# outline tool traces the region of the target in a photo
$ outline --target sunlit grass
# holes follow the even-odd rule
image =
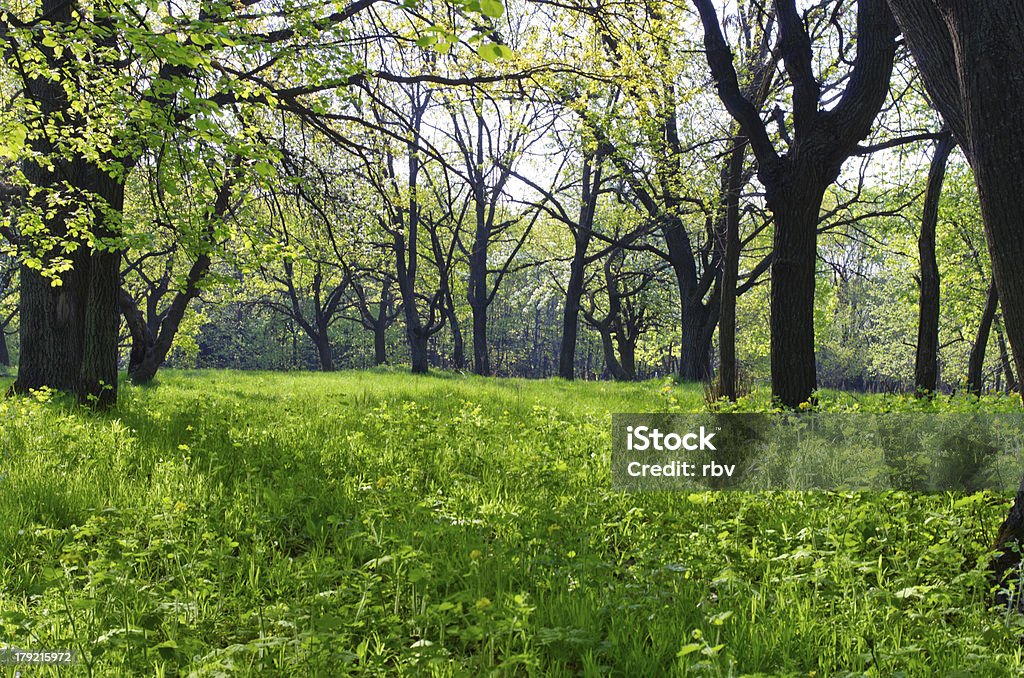
[[[915,496],[903,493],[623,494],[609,490],[610,412],[703,409],[703,389],[657,382],[629,384],[507,380],[370,371],[327,375],[219,372],[166,372],[155,387],[124,389],[118,411],[99,415],[56,401],[21,398],[0,403],[0,618],[4,639],[24,648],[79,650],[79,673],[96,675],[482,675],[751,675],[1018,675],[1023,668],[1018,619],[990,609],[983,560],[1007,502],[988,494]],[[912,399],[822,395],[824,408],[919,409]],[[945,409],[976,408],[977,402],[955,399],[938,404]],[[768,399],[760,392],[741,408],[764,408]]]

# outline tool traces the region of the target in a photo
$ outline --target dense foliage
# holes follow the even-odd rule
[[[377,369],[331,376],[172,372],[158,388],[127,388],[117,410],[99,415],[43,394],[0,403],[0,628],[10,644],[78,650],[81,675],[463,675],[536,673],[546,675],[1017,675],[1022,668],[1019,617],[992,610],[985,568],[993,530],[1007,502],[991,494],[760,493],[624,494],[608,491],[610,411],[701,411],[703,392],[658,381],[632,385],[479,379],[441,375],[416,379]],[[957,398],[922,403],[911,398],[822,394],[825,409],[890,411],[1006,409],[1010,401]],[[759,391],[741,407],[761,411],[767,396]]]

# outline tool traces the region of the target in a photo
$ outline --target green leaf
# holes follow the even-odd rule
[[[493,63],[501,59],[507,59],[512,57],[514,53],[511,49],[506,46],[495,43],[489,43],[478,46],[477,51],[478,55],[487,62]]]
[[[17,158],[24,148],[28,131],[27,127],[19,123],[12,123],[7,126],[6,133],[0,136],[0,157],[2,157],[13,160]]]
[[[504,7],[501,0],[480,0],[480,7],[483,14],[489,17],[496,18],[500,18],[504,13]]]
[[[255,171],[259,176],[267,178],[272,177],[276,174],[275,168],[269,163],[260,161],[256,163],[254,166]]]
[[[704,646],[703,644],[695,643],[690,643],[682,647],[677,654],[677,657],[684,657],[690,654],[701,650]]]

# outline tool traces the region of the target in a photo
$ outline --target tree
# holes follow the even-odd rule
[[[814,71],[812,41],[804,20],[797,10],[795,0],[775,0],[782,62],[792,83],[793,130],[780,135],[789,148],[780,154],[758,110],[741,90],[731,55],[711,0],[694,0],[702,20],[707,59],[723,104],[739,124],[758,162],[758,178],[765,187],[767,204],[775,219],[774,256],[771,267],[771,363],[773,396],[789,408],[809,400],[816,387],[816,377],[813,327],[817,230],[824,193],[839,175],[843,164],[868,133],[887,96],[895,56],[897,28],[885,0],[861,0],[857,3],[856,52],[841,98],[827,109],[823,106],[823,88]]]
[[[918,247],[920,262],[919,295],[919,314],[915,364],[915,387],[918,394],[935,393],[938,376],[940,295],[939,290],[939,270],[936,258],[936,233],[939,205],[948,157],[955,146],[952,136],[948,134],[937,144],[932,160],[927,181]]]
[[[5,219],[0,232],[21,249],[21,365],[14,389],[20,391],[46,386],[75,393],[80,400],[106,406],[116,402],[120,267],[127,231],[122,217],[127,177],[166,132],[180,128],[193,139],[219,140],[231,152],[255,160],[263,173],[273,173],[274,150],[245,137],[250,128],[245,109],[273,109],[324,122],[337,102],[326,94],[390,76],[357,58],[360,48],[376,39],[402,41],[398,31],[381,32],[366,15],[386,4],[377,0],[358,0],[338,9],[331,3],[292,4],[279,11],[254,0],[191,3],[142,8],[123,0],[41,0],[22,11],[12,8],[0,18],[4,62],[20,82],[15,102],[0,113],[0,127],[6,131],[0,154],[13,162],[4,168],[0,201],[5,215],[17,215],[13,226]],[[451,33],[444,20],[457,23],[484,10],[477,4],[451,7],[441,23],[426,24],[412,7],[387,7],[418,28]],[[481,29],[477,38],[481,51],[502,54]]]
[[[1015,3],[951,0],[890,0],[891,6],[936,109],[951,130],[974,171],[998,295],[1001,300],[1008,338],[1019,373],[1024,365],[1024,269],[1019,265],[1024,258],[1024,242],[1018,196],[1024,175],[1024,87],[1019,50],[1015,46],[1024,42],[1024,8]]]
[[[450,124],[450,139],[457,150],[462,165],[459,172],[471,191],[472,214],[463,252],[468,262],[468,300],[472,313],[473,371],[480,375],[490,375],[491,367],[488,351],[488,311],[500,285],[529,234],[538,214],[517,213],[510,208],[507,190],[517,162],[532,145],[542,138],[546,127],[542,116],[545,111],[539,103],[532,101],[518,101],[500,92],[474,92],[467,99],[455,98],[447,101]],[[494,251],[503,246],[504,252]]]
[[[223,251],[227,238],[225,224],[239,204],[235,191],[240,170],[237,160],[224,166],[208,157],[203,167],[179,168],[177,175],[168,177],[164,162],[158,160],[147,178],[148,209],[127,209],[126,216],[150,224],[152,231],[139,245],[139,253],[131,246],[124,248],[118,306],[127,326],[131,342],[128,367],[129,378],[137,385],[151,382],[166,360],[191,303],[200,293],[210,276],[216,252]]]
[[[7,330],[17,315],[17,305],[12,303],[15,290],[14,284],[18,266],[16,260],[0,251],[0,367],[8,367],[12,364],[7,341]]]

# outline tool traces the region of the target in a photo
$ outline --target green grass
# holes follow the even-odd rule
[[[643,676],[676,675],[1019,675],[1024,669],[1019,618],[992,608],[983,570],[988,547],[1008,501],[990,494],[917,496],[904,493],[622,494],[609,490],[610,412],[703,409],[703,391],[659,382],[632,385],[484,379],[371,371],[328,375],[167,371],[154,388],[125,388],[117,411],[98,415],[55,400],[12,399],[0,405],[0,639],[32,650],[74,648],[82,657],[75,670],[52,669],[52,675],[598,675]],[[823,409],[1009,409],[1010,399],[937,401],[822,394]],[[762,393],[739,408],[765,407]]]

